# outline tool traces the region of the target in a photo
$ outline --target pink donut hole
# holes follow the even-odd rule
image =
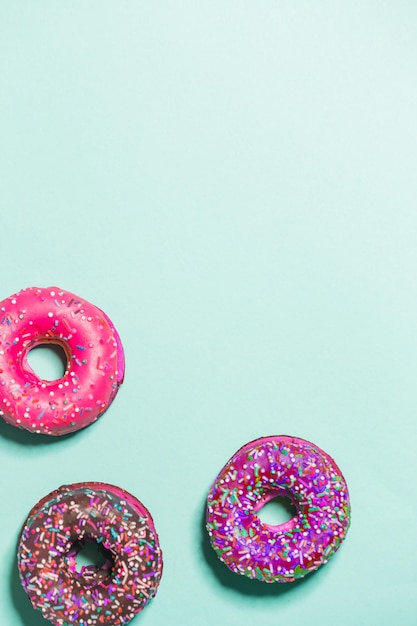
[[[297,502],[286,489],[274,489],[265,495],[263,499],[254,506],[254,511],[260,519],[263,525],[276,532],[280,531],[285,532],[297,527],[298,521],[297,516],[299,512],[299,507]],[[274,520],[278,519],[280,521],[267,521],[272,518]],[[286,521],[281,521],[283,517],[287,518]],[[288,514],[291,517],[288,519]]]
[[[69,368],[71,359],[71,355],[65,343],[55,339],[42,339],[29,347],[24,354],[22,363],[23,369],[33,374],[41,380],[49,382],[63,379]]]

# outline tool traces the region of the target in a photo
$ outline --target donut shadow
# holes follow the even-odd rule
[[[270,597],[277,597],[295,590],[301,586],[309,585],[318,574],[319,570],[310,573],[303,578],[293,582],[283,583],[267,583],[232,572],[217,556],[211,545],[206,527],[206,499],[204,501],[201,518],[201,550],[207,564],[210,568],[221,585],[245,596]]]
[[[34,433],[28,431],[11,425],[0,418],[0,436],[16,444],[26,446],[32,446],[47,445],[64,441],[72,437],[77,431],[63,435],[57,436]]]
[[[27,626],[45,626],[50,623],[42,616],[41,612],[33,608],[21,584],[16,561],[16,557],[12,561],[10,575],[10,587],[12,603],[16,611],[20,616],[22,625]]]

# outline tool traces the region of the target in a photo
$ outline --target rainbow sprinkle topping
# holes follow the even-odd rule
[[[96,420],[110,405],[123,381],[125,367],[123,350],[119,335],[111,321],[101,309],[71,293],[55,287],[44,288],[30,287],[19,292],[0,302],[0,415],[10,424],[32,432],[58,436],[79,430]],[[57,344],[63,349],[67,358],[67,368],[62,378],[50,381],[39,378],[29,365],[27,357],[30,350],[39,344]]]
[[[41,610],[44,617],[57,626],[76,624],[80,626],[120,626],[130,621],[149,601],[155,594],[162,574],[162,555],[157,535],[149,512],[136,498],[117,487],[101,483],[82,483],[62,487],[45,497],[32,509],[21,532],[18,550],[18,565],[22,584],[34,608]],[[78,572],[76,566],[77,545],[87,540],[101,544],[111,556],[111,560],[100,567],[93,565],[85,567]]]
[[[315,570],[326,562],[337,551],[347,532],[350,522],[350,502],[346,481],[332,458],[315,445],[304,440],[288,436],[272,436],[258,439],[242,447],[228,462],[217,477],[209,492],[207,504],[207,528],[212,546],[220,559],[234,572],[265,582],[292,582]],[[257,514],[264,504],[276,496],[285,496],[291,498],[297,509],[297,514],[285,524],[273,525],[263,523]]]

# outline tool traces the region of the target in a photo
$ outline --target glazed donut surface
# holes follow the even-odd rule
[[[0,302],[0,414],[8,423],[35,433],[62,435],[81,429],[97,419],[109,406],[123,381],[124,373],[124,358],[122,345],[115,327],[103,311],[72,293],[54,287],[46,288],[30,287]],[[30,366],[27,357],[30,350],[39,344],[57,344],[64,350],[67,360],[66,370],[62,378],[50,381],[39,378]]]
[[[245,445],[235,453],[218,475],[209,492],[207,503],[206,520],[210,541],[218,557],[234,572],[265,582],[292,582],[315,570],[323,564],[337,551],[347,532],[350,522],[350,501],[346,482],[339,468],[329,455],[309,441],[289,436],[272,436],[257,439]],[[273,525],[262,522],[257,513],[267,502],[278,496],[288,497],[297,509],[296,516],[283,524]]]
[[[120,488],[103,483],[92,482],[63,486],[43,498],[30,512],[21,532],[18,548],[18,566],[22,584],[34,608],[40,610],[45,618],[57,626],[66,626],[70,624],[94,626],[117,626],[128,623],[155,595],[162,573],[162,554],[151,514],[138,499]],[[94,565],[86,566],[77,571],[76,556],[85,541],[100,543],[112,556],[101,568]]]

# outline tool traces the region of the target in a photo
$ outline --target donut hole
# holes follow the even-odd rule
[[[294,502],[286,495],[271,495],[265,502],[257,512],[257,515],[263,523],[269,526],[283,526],[281,525],[289,526],[292,520],[297,516],[298,510]]]
[[[41,380],[52,381],[60,379],[64,376],[68,366],[68,359],[66,351],[61,344],[49,342],[45,342],[32,347],[27,354],[27,360],[30,367],[33,371]]]
[[[77,573],[87,578],[99,574],[107,576],[111,575],[114,564],[113,556],[110,551],[105,548],[102,544],[90,537],[84,540],[74,543],[70,553],[72,557],[72,568]]]

